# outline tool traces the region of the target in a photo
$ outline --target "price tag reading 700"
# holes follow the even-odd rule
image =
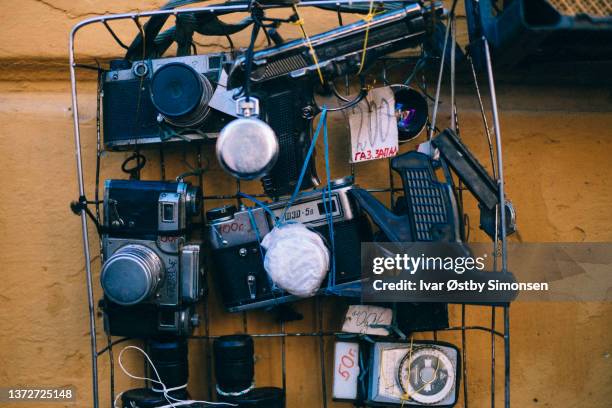
[[[356,106],[349,111],[349,124],[351,136],[351,163],[371,160],[388,158],[396,155],[398,151],[398,138],[397,119],[395,115],[395,101],[393,92],[390,87],[375,88]]]

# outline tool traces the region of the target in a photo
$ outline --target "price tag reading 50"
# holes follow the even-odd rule
[[[359,344],[350,342],[336,342],[335,346],[333,392],[333,399],[353,400],[357,398],[357,391],[358,377],[360,372],[359,363]]]

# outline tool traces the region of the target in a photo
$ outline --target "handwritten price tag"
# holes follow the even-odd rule
[[[371,90],[365,98],[349,112],[349,125],[351,136],[351,162],[354,163],[371,160],[388,158],[396,155],[398,151],[398,136],[397,121],[395,115],[395,101],[393,91],[389,86]]]
[[[360,372],[359,363],[359,344],[350,342],[335,342],[334,363],[333,390],[333,399],[340,399],[353,400],[357,398],[357,393],[358,377]]]
[[[384,307],[363,305],[351,305],[348,309],[342,329],[343,332],[366,334],[387,336],[390,332],[385,328],[375,328],[371,325],[390,325],[392,320],[392,310]]]

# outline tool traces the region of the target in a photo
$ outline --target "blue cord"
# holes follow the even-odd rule
[[[307,169],[319,136],[321,129],[326,122],[327,114],[327,109],[325,105],[323,107],[320,118],[314,135],[310,146],[303,164],[298,181],[296,185],[293,193],[284,209],[281,217],[276,221],[276,226],[282,225],[285,221],[286,214],[288,210],[292,205],[299,193]]]
[[[254,197],[248,194],[239,191],[238,195],[244,198],[248,199],[256,204],[263,209],[266,213],[272,217],[272,219],[276,219],[276,217],[272,211],[270,209],[265,202],[261,201]]]
[[[264,262],[265,257],[261,243],[261,235],[252,212],[252,208],[247,207],[247,212],[258,242],[258,245],[262,263]],[[279,289],[266,271],[266,276],[268,280],[273,294],[281,289]],[[256,200],[260,203],[265,206],[263,203]],[[276,300],[276,295],[275,298]]]
[[[256,236],[257,241],[259,245],[259,251],[261,255],[262,261],[262,263],[264,259],[264,255],[263,250],[261,246],[261,236],[260,232],[253,215],[252,212],[252,208],[248,207],[247,208],[248,216]]]
[[[327,121],[325,121],[323,129],[324,151],[325,167],[327,183],[327,187],[323,192],[323,201],[329,232],[331,251],[331,270],[328,279],[327,292],[331,293],[335,293],[336,279],[335,247],[335,241],[333,223],[333,204],[331,190],[331,180],[329,160],[329,149],[328,134]]]

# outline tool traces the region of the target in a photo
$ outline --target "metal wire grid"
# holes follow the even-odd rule
[[[234,5],[210,6],[172,10],[158,10],[146,12],[109,15],[89,18],[76,24],[71,31],[69,42],[69,54],[73,119],[78,186],[80,199],[85,199],[84,176],[81,149],[76,76],[76,68],[93,69],[99,70],[98,82],[102,80],[99,67],[77,64],[75,59],[74,42],[77,33],[82,27],[101,22],[113,38],[122,48],[126,48],[107,22],[112,20],[131,19],[142,30],[139,19],[156,15],[176,15],[189,12],[246,11],[249,4],[236,4]],[[496,350],[495,345],[496,336],[504,339],[504,407],[510,407],[510,353],[509,306],[495,306],[491,306],[491,327],[466,325],[466,305],[461,305],[461,325],[447,328],[440,331],[461,331],[464,407],[468,408],[467,343],[466,332],[471,331],[482,331],[491,333],[491,407],[495,407]],[[113,347],[131,339],[123,338],[114,341],[108,336],[106,346],[98,351],[97,344],[95,314],[88,230],[86,213],[83,208],[80,213],[82,229],[88,299],[92,372],[92,407],[99,408],[99,388],[97,358],[109,352],[110,366],[110,384],[111,404],[115,397]],[[321,387],[323,407],[327,408],[327,386],[325,372],[325,351],[324,337],[335,336],[341,333],[323,331],[324,316],[320,298],[315,298],[315,309],[318,331],[312,332],[286,333],[284,322],[280,324],[280,333],[250,334],[257,338],[281,338],[282,389],[286,390],[286,339],[290,337],[318,337],[321,373]],[[493,145],[475,71],[472,66],[474,81],[489,145],[494,176],[500,187],[500,202],[505,203],[501,140],[495,89],[488,44],[483,37],[486,57],[491,106],[494,125],[496,156],[493,152]],[[210,341],[217,337],[210,334],[210,310],[207,297],[205,306],[204,327],[205,334],[201,336],[190,336],[190,339],[208,341],[206,360],[208,383],[208,394],[212,397],[212,361]],[[100,120],[100,92],[98,92],[96,119],[97,153],[95,202],[97,219],[100,217],[98,187],[100,175],[101,143]],[[499,212],[499,219],[495,229],[500,228],[501,241],[494,243],[494,259],[501,255],[502,271],[507,271],[505,223],[504,211]],[[370,0],[314,0],[300,2],[299,6],[335,5],[338,9],[338,19],[342,22],[339,7],[343,4],[370,3]],[[203,200],[239,199],[240,183],[236,182],[237,193],[233,195],[206,195],[203,190]],[[389,167],[389,188],[368,189],[372,192],[389,192],[393,202],[394,192],[402,190],[394,187],[392,173]],[[503,308],[504,332],[496,331],[496,309],[499,307]],[[454,95],[454,68],[452,69],[452,126],[456,125],[456,113]],[[160,170],[162,179],[166,178],[163,151],[160,147]],[[197,145],[196,158],[198,167],[202,166],[201,146]],[[243,312],[243,331],[248,334],[247,313]],[[203,188],[203,176],[201,172],[198,176],[200,186]],[[351,174],[355,176],[355,166],[351,164]],[[201,216],[203,221],[205,209],[203,204]],[[437,340],[437,332],[433,331],[433,339]],[[439,97],[440,84],[438,84],[437,97]],[[269,5],[265,8],[275,8],[275,5]]]
[[[546,0],[562,14],[573,16],[579,14],[586,14],[599,17],[604,17],[612,15],[612,3],[608,0]]]

